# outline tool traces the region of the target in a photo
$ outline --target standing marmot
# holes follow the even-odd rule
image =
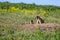
[[[38,16],[36,16],[37,20],[37,24],[41,24],[44,23],[44,20]]]

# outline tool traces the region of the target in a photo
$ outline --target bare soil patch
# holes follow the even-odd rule
[[[21,26],[21,30],[25,32],[28,31],[32,31],[36,32],[38,29],[39,28],[44,31],[47,32],[52,32],[57,29],[60,29],[60,24],[52,23],[45,23],[41,24],[29,24],[19,25]]]

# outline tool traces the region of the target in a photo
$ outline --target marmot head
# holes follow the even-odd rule
[[[40,16],[36,16],[37,19],[40,19]]]

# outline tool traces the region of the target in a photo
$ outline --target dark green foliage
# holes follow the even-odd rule
[[[14,3],[4,2],[0,2],[0,8],[5,9],[9,9],[9,7],[14,7],[22,9],[38,9],[43,8],[44,10],[51,11],[58,9],[60,10],[60,7],[56,6],[49,5],[51,6],[43,5],[45,6],[41,5],[36,5],[35,3],[31,4],[21,3]]]
[[[57,17],[55,18],[60,18],[59,14],[60,16],[60,6],[56,6],[48,5],[37,5],[33,3],[33,4],[20,3],[14,3],[4,2],[0,2],[0,9],[7,9],[7,10],[13,7],[18,8],[21,10],[25,9],[30,10],[37,10],[37,15],[39,12],[38,10],[43,9],[45,12],[46,10],[46,16],[45,14],[46,18],[48,16]]]

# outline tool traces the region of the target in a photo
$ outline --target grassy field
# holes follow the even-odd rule
[[[32,32],[21,31],[24,29],[21,30],[22,25],[21,27],[20,25],[28,24],[32,18],[36,24],[36,18],[34,18],[38,15],[34,14],[25,14],[18,12],[20,13],[0,13],[0,40],[60,40],[60,29],[53,31],[55,32],[50,33],[46,33],[44,32],[40,29],[39,28],[37,32],[33,32],[31,31]],[[60,24],[60,18],[57,18],[50,16],[46,17],[41,17],[44,19],[45,23],[55,23]],[[59,15],[59,17],[60,17],[60,16]]]
[[[46,5],[36,5],[35,3],[31,4],[21,3],[16,3],[4,2],[0,2],[0,40],[60,40],[60,6]],[[44,24],[38,24],[40,25],[36,24],[37,18],[36,20],[36,17],[37,15],[41,17],[45,22]],[[34,20],[34,22],[35,24],[31,25],[30,23],[29,25],[30,21],[30,20]],[[48,30],[53,30],[51,32]],[[56,25],[59,24],[58,26]]]

